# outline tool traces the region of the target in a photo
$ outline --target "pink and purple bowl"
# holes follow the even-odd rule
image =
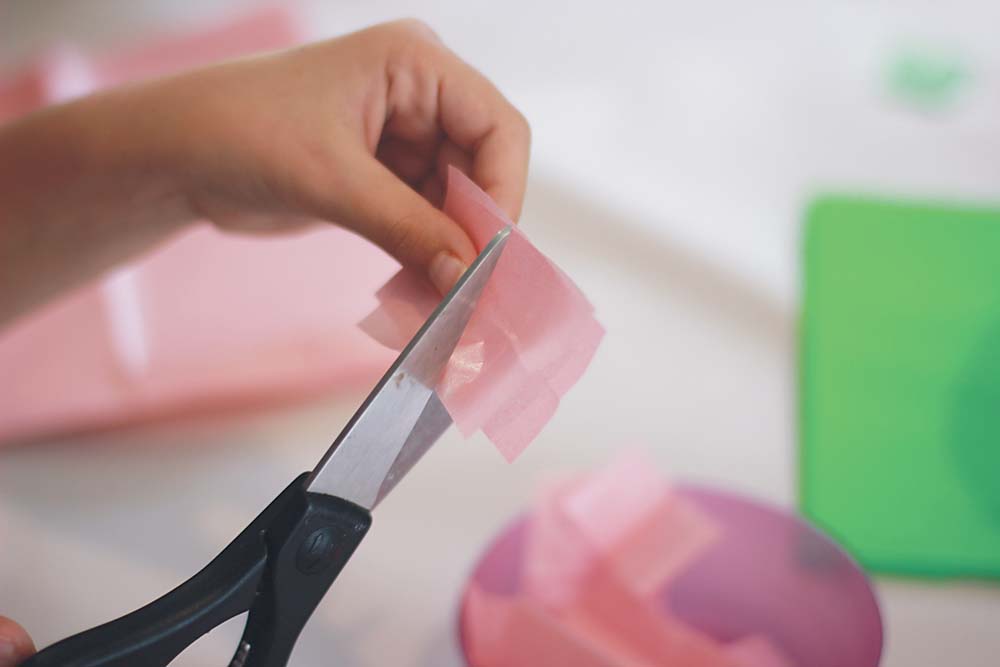
[[[662,603],[685,622],[720,641],[729,642],[751,635],[765,635],[795,664],[804,667],[878,667],[883,647],[883,627],[878,604],[870,580],[857,563],[834,541],[792,513],[735,495],[694,487],[680,487],[677,492],[691,500],[722,528],[723,538],[662,591]],[[487,592],[512,595],[518,591],[521,564],[532,517],[525,515],[512,522],[490,545],[474,569],[471,580]],[[459,614],[459,636],[465,656],[467,640],[477,632],[476,621],[468,612],[466,588]]]

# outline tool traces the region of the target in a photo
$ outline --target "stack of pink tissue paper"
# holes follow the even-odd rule
[[[722,536],[720,526],[689,500],[673,492],[644,459],[634,455],[584,479],[558,485],[545,494],[533,514],[517,576],[517,590],[494,590],[474,579],[467,590],[463,614],[464,645],[471,667],[520,667],[527,665],[558,667],[791,667],[792,663],[772,641],[761,635],[738,636],[724,643],[692,626],[663,607],[661,592],[718,543]]]
[[[172,240],[154,253],[66,296],[0,332],[0,442],[35,438],[52,433],[111,427],[123,423],[178,414],[288,400],[338,388],[359,389],[374,381],[393,356],[358,330],[355,323],[374,306],[373,292],[399,266],[373,245],[341,229],[323,225],[298,236],[267,240],[223,234],[206,224]],[[198,33],[167,38],[98,59],[66,47],[54,50],[23,71],[0,83],[0,123],[40,107],[128,80],[162,74],[216,60],[293,45],[300,36],[293,16],[281,9],[269,9]]]
[[[465,437],[481,429],[510,462],[536,437],[555,412],[563,395],[578,381],[590,363],[605,332],[594,316],[594,309],[573,282],[526,238],[516,226],[437,389],[443,404]],[[426,280],[403,269],[376,293],[380,307],[361,322],[362,329],[387,346],[398,350],[410,339],[440,299]],[[512,224],[490,198],[459,170],[450,168],[443,210],[466,230],[480,250],[502,229]]]

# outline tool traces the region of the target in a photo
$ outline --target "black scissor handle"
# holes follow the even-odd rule
[[[332,583],[344,568],[372,524],[369,511],[340,498],[305,492],[299,483],[299,491],[267,532],[268,561],[258,589],[259,594],[250,610],[245,631],[230,667],[285,667],[300,632]]]
[[[372,519],[367,511],[342,499],[307,493],[304,489],[305,472],[287,487],[241,534],[198,574],[160,598],[126,616],[62,640],[21,663],[20,667],[165,667],[192,642],[230,618],[250,610],[247,625],[232,667],[284,667],[303,625],[367,532]]]

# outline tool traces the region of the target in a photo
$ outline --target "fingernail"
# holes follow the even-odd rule
[[[429,267],[429,277],[432,283],[442,295],[447,294],[459,279],[466,269],[465,265],[456,257],[449,252],[443,251],[435,256]]]

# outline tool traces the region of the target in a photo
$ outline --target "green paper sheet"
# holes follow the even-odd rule
[[[838,539],[869,568],[884,572],[940,576],[1000,577],[1000,210],[829,196],[813,203],[806,219],[804,303],[800,343],[800,496],[803,512]]]

